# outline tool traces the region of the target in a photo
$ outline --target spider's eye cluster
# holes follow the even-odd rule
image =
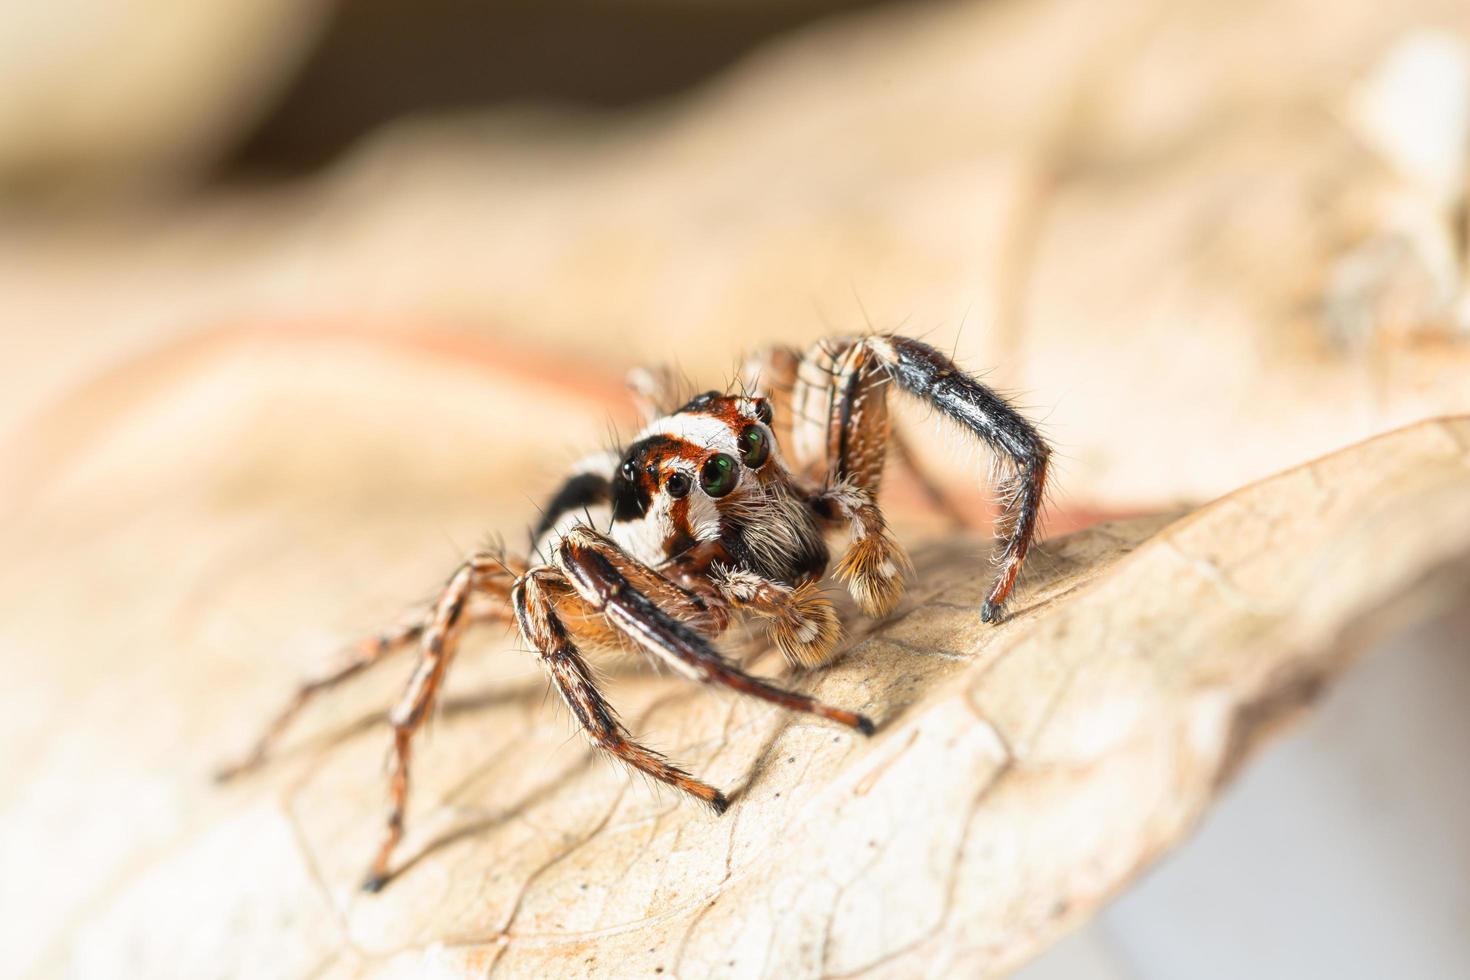
[[[738,481],[738,468],[735,460],[727,454],[716,454],[708,459],[701,470],[700,483],[703,490],[709,497],[722,497],[734,489]]]
[[[636,465],[632,459],[628,459],[623,462],[620,469],[620,475],[626,480],[630,482],[636,480],[637,470]]]
[[[667,492],[672,498],[682,498],[688,494],[692,485],[689,477],[683,473],[677,471],[670,474],[667,478],[664,485]]]
[[[739,438],[739,444],[742,457],[745,463],[752,468],[759,468],[768,459],[770,452],[769,441],[762,427],[758,425],[750,425],[743,430]]]

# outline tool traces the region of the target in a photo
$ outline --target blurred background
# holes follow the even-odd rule
[[[631,422],[621,378],[635,364],[672,362],[710,386],[727,380],[745,348],[870,328],[923,335],[1029,408],[1059,450],[1052,534],[1100,519],[1195,504],[1375,433],[1470,407],[1470,15],[1463,0],[1114,1],[1054,0],[505,0],[501,2],[0,0],[0,571],[8,825],[63,834],[69,851],[41,887],[8,873],[0,904],[27,901],[40,923],[0,936],[26,969],[42,969],[116,876],[179,828],[171,800],[130,789],[104,819],[60,773],[81,763],[127,770],[112,736],[128,699],[216,683],[258,703],[300,671],[312,606],[283,613],[239,582],[264,568],[338,602],[314,620],[340,632],[415,594],[463,549],[493,531],[515,542],[560,468]],[[1087,929],[1026,970],[1037,977],[1470,976],[1470,771],[1463,765],[1469,677],[1464,616],[1403,637],[1351,679],[1304,735],[1248,772],[1201,834]],[[944,439],[916,439],[924,463],[971,512],[984,512],[972,458]],[[129,725],[137,753],[206,736],[209,714]],[[899,516],[921,531],[938,525],[900,484]],[[238,622],[205,629],[190,611],[233,602]],[[160,635],[212,665],[157,652]],[[255,707],[224,719],[244,731]]]

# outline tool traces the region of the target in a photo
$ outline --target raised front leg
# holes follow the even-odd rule
[[[995,527],[1001,547],[996,559],[998,572],[982,607],[982,620],[998,621],[1033,539],[1044,495],[1050,450],[1035,428],[1005,399],[955,365],[947,356],[919,340],[890,335],[849,338],[820,343],[807,352],[793,395],[793,410],[802,418],[823,418],[829,482],[834,486],[844,481],[865,490],[875,501],[889,432],[885,400],[889,382],[918,398],[983,441],[1009,467],[1011,474],[998,489],[1002,508]],[[816,438],[815,427],[806,434],[809,441]]]

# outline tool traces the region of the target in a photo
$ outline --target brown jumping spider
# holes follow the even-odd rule
[[[871,720],[745,673],[713,645],[738,611],[760,618],[773,644],[794,664],[810,667],[830,660],[840,634],[839,620],[820,587],[830,560],[824,532],[846,526],[851,542],[834,570],[866,615],[879,618],[892,610],[904,591],[908,559],[887,528],[876,499],[890,438],[886,398],[890,381],[977,436],[1013,469],[1002,495],[997,576],[980,611],[982,621],[998,621],[1034,534],[1050,452],[1034,427],[1003,399],[925,343],[898,336],[865,336],[820,342],[806,352],[777,348],[746,362],[741,394],[707,392],[674,409],[668,384],[647,373],[637,383],[647,422],[630,446],[584,460],[551,499],[534,534],[533,557],[521,561],[479,552],[459,566],[432,607],[392,631],[365,641],[336,672],[304,684],[243,762],[221,773],[226,777],[257,765],[286,725],[312,696],[356,674],[392,652],[418,642],[420,657],[404,695],[390,715],[394,736],[388,828],[363,886],[373,892],[386,884],[391,854],[402,836],[412,738],[431,709],[466,623],[474,619],[513,620],[592,743],[631,767],[724,812],[727,797],[633,740],[596,687],[583,650],[600,646],[641,650],[695,680],[722,685],[791,710],[808,712],[871,735]],[[476,595],[490,603],[485,610],[466,612]]]

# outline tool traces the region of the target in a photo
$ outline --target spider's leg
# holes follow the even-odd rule
[[[431,709],[469,618],[466,614],[468,603],[475,592],[488,592],[503,599],[514,574],[500,558],[489,555],[476,555],[463,563],[450,579],[434,606],[420,635],[420,657],[405,692],[390,714],[394,737],[389,793],[390,806],[386,832],[363,884],[364,891],[377,892],[389,881],[388,868],[392,853],[402,836],[408,791],[412,739]]]
[[[396,626],[373,637],[368,637],[350,649],[335,669],[302,682],[290,700],[279,710],[247,754],[237,761],[221,767],[215,774],[216,780],[224,782],[256,768],[264,762],[270,750],[292,721],[314,697],[355,676],[389,655],[406,648],[421,636],[425,623],[425,614],[416,613]]]
[[[271,720],[248,753],[232,763],[221,766],[214,774],[216,781],[227,782],[261,766],[291,723],[316,697],[336,687],[393,654],[403,651],[420,638],[428,620],[428,611],[418,611],[406,617],[398,624],[378,634],[364,639],[349,649],[334,668],[320,675],[302,681],[293,695]],[[509,622],[510,614],[503,604],[493,607],[471,613],[470,623],[493,622]]]
[[[876,497],[888,427],[883,398],[874,396],[890,381],[978,437],[1012,467],[1015,476],[1002,488],[1003,510],[996,523],[1001,550],[996,560],[999,570],[981,610],[984,622],[998,621],[1036,531],[1051,451],[1034,427],[997,393],[964,372],[944,354],[918,340],[893,335],[854,338],[818,345],[806,358],[825,370],[803,372],[795,400],[826,405],[828,467],[834,481],[847,480]],[[823,372],[832,380],[821,389],[816,381]]]
[[[1015,474],[1001,489],[1003,508],[996,525],[1002,548],[997,560],[999,571],[982,608],[982,619],[988,623],[998,621],[1034,537],[1044,494],[1051,451],[1034,426],[996,392],[964,372],[939,350],[911,338],[895,336],[887,338],[870,338],[867,342],[878,354],[896,383],[978,437],[1011,464]]]
[[[512,589],[512,604],[523,636],[539,653],[541,662],[576,719],[596,747],[606,751],[633,768],[693,796],[709,805],[717,813],[723,813],[729,803],[720,791],[671,764],[665,757],[634,742],[596,686],[589,668],[556,606],[586,605],[557,570],[542,565],[521,578]]]
[[[830,706],[807,695],[787,691],[739,669],[724,658],[707,639],[688,624],[668,614],[639,590],[618,566],[637,565],[612,542],[586,527],[572,528],[558,549],[557,563],[581,597],[602,612],[609,622],[633,643],[696,680],[722,685],[791,710],[814,714],[869,734],[875,729],[871,721],[861,714]]]
[[[766,621],[768,634],[787,661],[796,666],[809,668],[822,665],[830,659],[841,636],[841,624],[831,603],[822,593],[818,582],[810,582],[794,587],[766,579],[751,571],[729,569],[717,571],[713,576],[715,586],[732,607],[750,612]]]

